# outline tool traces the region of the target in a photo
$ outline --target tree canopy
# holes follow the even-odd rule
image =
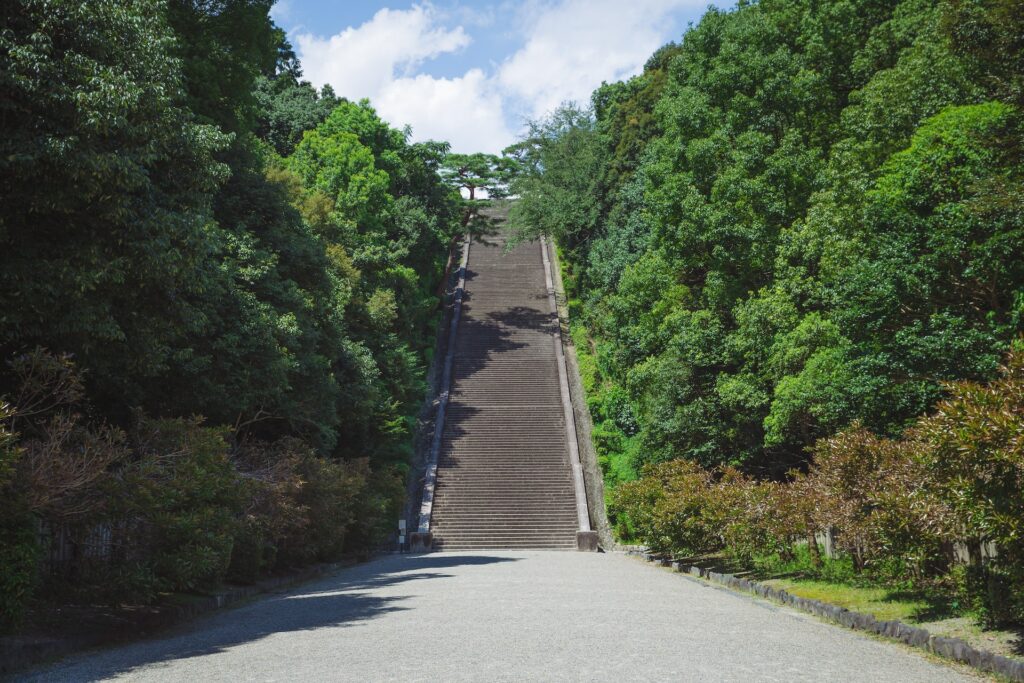
[[[513,175],[513,160],[506,157],[483,153],[461,154],[447,154],[440,170],[442,176],[449,185],[458,190],[465,190],[470,201],[478,200],[477,192],[482,191],[488,199],[504,199],[508,193],[508,185]]]
[[[448,152],[447,143],[409,143],[409,132],[389,127],[367,102],[353,103],[306,83],[294,51],[269,16],[270,0],[101,0],[86,3],[16,0],[0,16],[0,117],[5,131],[0,141],[0,493],[0,590],[14,614],[36,572],[34,524],[70,525],[60,506],[79,505],[83,511],[67,533],[88,534],[95,523],[122,530],[153,528],[151,536],[118,541],[138,545],[138,566],[123,585],[176,588],[221,580],[229,565],[255,574],[275,562],[311,561],[370,540],[377,527],[397,515],[439,309],[438,291],[452,236],[460,230],[460,199],[439,174]],[[51,504],[38,503],[74,472],[86,472]],[[76,391],[65,397],[48,378],[74,376]]]
[[[641,75],[597,89],[588,108],[566,106],[534,124],[515,148],[525,171],[511,186],[520,199],[512,218],[523,234],[550,233],[564,249],[581,337],[594,355],[590,402],[599,423],[595,433],[611,479],[630,478],[642,463],[683,457],[708,465],[730,464],[775,477],[807,462],[807,447],[857,421],[881,434],[894,434],[938,402],[949,380],[991,380],[1012,340],[1024,332],[1024,290],[1021,174],[1019,2],[996,0],[798,2],[774,0],[708,12],[678,43],[665,46],[650,59]]]

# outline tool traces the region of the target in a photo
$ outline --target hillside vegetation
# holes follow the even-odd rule
[[[612,511],[623,535],[675,553],[728,550],[739,557],[793,552],[816,533],[831,529],[858,569],[896,580],[948,581],[953,541],[965,541],[981,578],[957,579],[980,608],[1009,619],[1024,617],[1024,506],[1024,404],[1020,402],[1019,355],[1000,376],[1000,366],[1024,328],[1023,4],[1018,0],[764,0],[706,14],[681,40],[657,50],[639,76],[596,89],[588,107],[566,106],[534,124],[521,142],[507,151],[523,163],[512,220],[524,237],[543,232],[557,237],[569,279],[573,338],[580,349],[597,450],[613,493]],[[1000,558],[983,562],[980,544],[995,541]],[[938,415],[900,434],[946,399]]]
[[[379,118],[367,102],[352,103],[304,82],[296,55],[268,16],[271,0],[100,0],[84,3],[18,0],[4,8],[0,33],[0,197],[0,397],[0,613],[13,622],[32,595],[147,600],[161,592],[202,587],[229,577],[239,580],[372,544],[398,516],[414,415],[422,398],[438,308],[437,292],[452,236],[461,218],[459,198],[437,173],[448,147],[443,143],[414,144]]]

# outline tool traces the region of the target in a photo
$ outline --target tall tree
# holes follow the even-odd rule
[[[191,340],[209,330],[209,319],[197,302],[225,285],[212,257],[222,246],[224,237],[212,222],[212,198],[229,170],[214,159],[231,140],[213,125],[197,123],[185,104],[181,61],[175,55],[176,38],[163,19],[163,6],[152,0],[107,1],[77,4],[24,0],[5,9],[0,37],[0,82],[5,95],[0,102],[5,134],[0,141],[0,196],[5,209],[0,214],[0,334],[4,356],[38,343],[77,354],[99,395],[109,400],[138,401],[141,380],[162,375],[190,354]]]
[[[659,50],[638,77],[596,90],[592,114],[570,106],[535,124],[514,150],[526,168],[512,190],[521,196],[512,218],[520,231],[550,233],[563,245],[595,359],[593,411],[603,422],[596,431],[611,462],[628,455],[635,463],[683,457],[714,465],[731,462],[774,477],[806,462],[807,446],[857,420],[884,434],[896,432],[941,397],[944,381],[991,378],[1001,354],[1022,330],[1023,277],[1008,254],[1020,249],[1020,71],[1019,0],[843,1],[826,3],[775,0],[708,12],[678,43]]]

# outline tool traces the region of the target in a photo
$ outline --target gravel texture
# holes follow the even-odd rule
[[[619,554],[484,551],[413,556],[391,555],[194,622],[162,637],[74,658],[23,676],[20,680],[73,681],[125,678],[135,681],[434,680],[519,680],[850,681],[938,682],[976,680],[906,649],[826,623],[793,610],[722,590]]]

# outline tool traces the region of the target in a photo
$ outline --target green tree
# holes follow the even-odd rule
[[[445,156],[440,169],[443,178],[450,187],[460,191],[465,190],[471,203],[478,199],[477,192],[482,192],[492,199],[500,199],[507,196],[512,170],[512,163],[510,159],[496,155],[482,153],[464,154],[449,153]]]
[[[597,184],[606,157],[596,130],[593,112],[568,103],[543,120],[531,122],[527,133],[520,142],[506,150],[506,154],[517,161],[519,169],[511,185],[511,193],[523,198],[513,206],[510,217],[514,229],[523,237],[532,237],[542,234],[552,235],[570,250],[585,241],[596,228],[600,212],[597,197]]]
[[[1,103],[5,134],[0,142],[0,188],[4,209],[0,217],[0,319],[3,355],[38,344],[74,352],[92,372],[93,386],[101,402],[133,402],[141,399],[140,381],[165,374],[191,353],[191,341],[209,331],[209,318],[199,302],[225,283],[211,259],[225,239],[212,220],[212,196],[227,177],[227,168],[213,158],[228,145],[229,138],[213,126],[197,123],[183,103],[181,63],[174,55],[175,40],[157,3],[145,0],[74,5],[28,0],[16,3],[4,13],[0,44],[0,77],[5,95]]]
[[[520,196],[512,221],[526,235],[553,235],[563,248],[577,311],[590,333],[598,387],[624,389],[639,428],[639,446],[611,423],[602,424],[602,443],[616,443],[642,462],[685,457],[710,465],[732,463],[759,474],[780,477],[791,467],[807,465],[807,447],[858,419],[878,432],[893,433],[941,399],[944,380],[992,378],[998,359],[1021,329],[1021,277],[1010,254],[1020,249],[1019,37],[1016,0],[943,0],[939,2],[856,0],[818,4],[776,0],[709,12],[676,43],[660,48],[637,77],[595,90],[591,112],[570,106],[534,126],[511,151],[524,167],[512,190]]]

